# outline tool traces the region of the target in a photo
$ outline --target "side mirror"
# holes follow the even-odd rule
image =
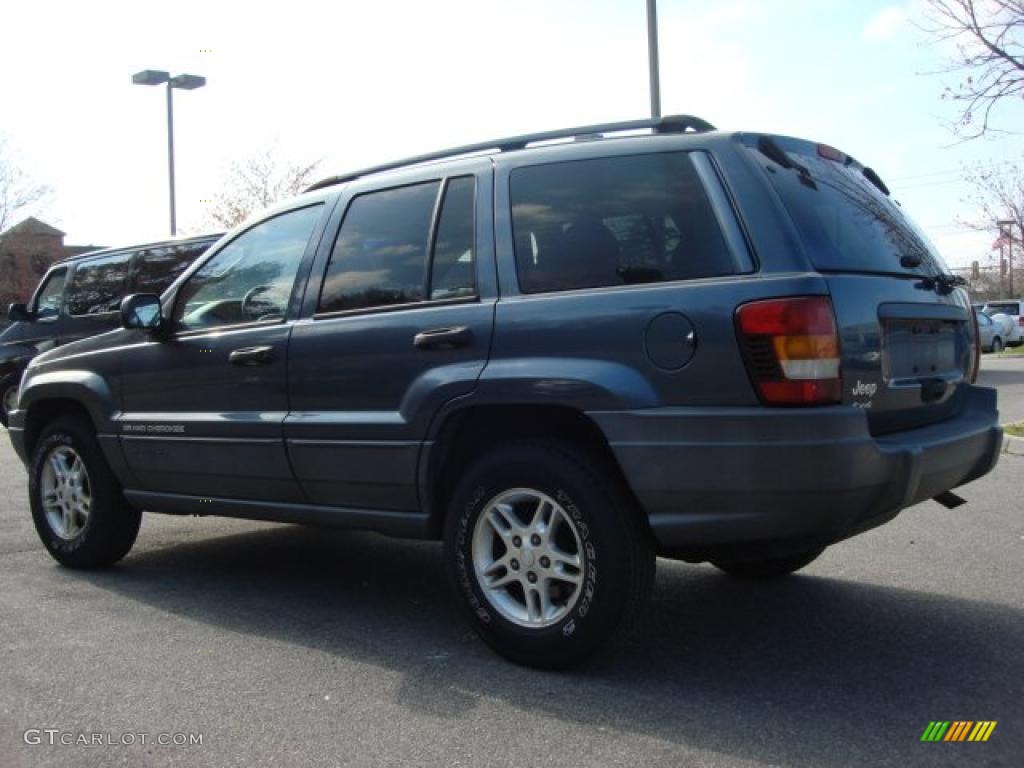
[[[9,305],[7,316],[9,320],[13,322],[29,322],[34,319],[26,304],[22,303],[13,303]]]
[[[144,329],[152,331],[159,330],[163,324],[161,303],[159,296],[152,294],[134,294],[126,297],[121,301],[120,312],[122,327],[132,329]]]

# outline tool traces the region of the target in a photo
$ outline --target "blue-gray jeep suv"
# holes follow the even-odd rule
[[[369,529],[390,535],[442,539],[455,596],[478,633],[499,652],[521,663],[559,668],[583,659],[636,617],[653,582],[656,555],[713,565],[748,579],[781,576],[805,566],[827,546],[880,524],[923,499],[960,503],[950,490],[993,469],[1001,442],[994,391],[973,385],[978,363],[977,333],[967,296],[873,171],[833,147],[779,136],[719,132],[698,118],[682,116],[548,132],[464,147],[325,180],[228,234],[160,296],[135,294],[121,304],[122,329],[42,354],[27,369],[11,419],[11,439],[29,470],[32,513],[44,545],[59,562],[72,567],[107,566],[130,551],[142,512],[214,515]]]

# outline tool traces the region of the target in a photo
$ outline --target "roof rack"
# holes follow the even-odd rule
[[[701,118],[689,115],[671,115],[657,118],[582,126],[498,139],[420,155],[363,169],[359,171],[325,178],[306,188],[306,193],[354,180],[361,177],[390,170],[465,155],[498,151],[502,152],[522,149],[531,144],[559,139],[579,137],[593,138],[599,134],[649,129],[656,134],[684,133],[690,131],[698,133],[716,130],[714,126]]]

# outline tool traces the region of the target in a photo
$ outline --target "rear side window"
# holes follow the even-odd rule
[[[474,177],[462,177],[449,180],[445,193],[435,240],[429,294],[431,301],[472,296],[476,294],[474,239],[474,213],[475,181]]]
[[[134,254],[128,252],[113,254],[81,263],[76,268],[66,295],[66,299],[69,315],[90,315],[116,311],[126,292],[130,260]]]
[[[439,181],[359,195],[350,204],[333,250],[321,297],[319,312],[329,312],[422,301],[430,225],[439,187]]]
[[[133,267],[134,278],[133,292],[140,293],[161,294],[173,282],[201,255],[209,248],[211,242],[206,241],[199,243],[185,243],[160,247],[156,247],[138,251]]]
[[[521,291],[528,293],[731,275],[740,270],[723,236],[711,205],[689,155],[680,152],[593,159],[517,169],[511,173],[511,197],[516,260]]]
[[[448,180],[444,186],[438,181],[368,193],[356,197],[349,205],[330,259],[318,309],[320,313],[354,310],[474,296],[476,292],[476,268],[474,244],[475,177],[457,177]],[[433,232],[432,264],[427,268]],[[437,204],[439,194],[443,195],[440,209]]]

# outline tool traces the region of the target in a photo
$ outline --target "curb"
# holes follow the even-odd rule
[[[1004,433],[1003,445],[1001,452],[1012,455],[1020,456],[1024,456],[1024,438],[1012,436]]]

